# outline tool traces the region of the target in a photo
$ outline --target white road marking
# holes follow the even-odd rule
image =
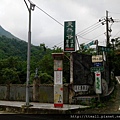
[[[116,79],[120,85],[120,80],[117,76]]]
[[[118,77],[116,77],[117,82],[118,81],[119,84],[120,84],[120,77],[118,76]],[[119,107],[118,110],[120,110],[120,105]],[[119,77],[119,78],[118,78]]]

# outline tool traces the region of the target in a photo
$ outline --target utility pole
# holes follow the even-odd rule
[[[26,88],[26,106],[30,107],[28,106],[30,106],[29,101],[29,88],[30,74],[30,62],[31,48],[31,9],[33,11],[35,7],[35,4],[31,3],[30,0],[28,0],[30,4],[30,7],[28,7],[27,2],[24,0],[25,3],[27,7],[29,14],[29,25],[28,38],[28,45],[27,58],[27,75]]]
[[[109,45],[109,26],[108,21],[109,23],[108,18],[108,11],[106,9],[106,41],[107,39],[106,43],[106,47],[110,46]]]

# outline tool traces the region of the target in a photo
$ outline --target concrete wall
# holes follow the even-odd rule
[[[5,85],[0,85],[0,100],[6,100],[21,101],[25,101],[26,99],[26,85],[16,84],[10,84],[10,86],[9,87]],[[54,103],[54,86],[52,85],[46,85],[40,84],[39,86],[39,90],[37,92],[38,96],[37,100],[34,100],[33,97],[34,96],[33,93],[33,86],[32,84],[29,88],[29,96],[30,96],[29,100],[31,101],[35,101],[43,103]],[[63,101],[64,103],[68,103],[68,85],[64,85],[63,90],[63,98],[64,96]]]
[[[3,85],[0,85],[0,100],[5,100],[6,98],[7,90],[7,86]]]

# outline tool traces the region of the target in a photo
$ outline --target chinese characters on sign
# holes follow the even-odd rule
[[[98,46],[98,51],[100,52],[104,52],[102,51],[106,52],[110,52],[110,47]]]
[[[75,51],[75,21],[67,21],[69,22],[65,22],[64,25],[64,51],[68,52],[73,51]]]
[[[96,73],[95,71],[95,82],[96,92],[97,94],[101,94],[102,93],[101,86],[101,73],[97,71]]]
[[[61,53],[52,53],[52,55],[54,59],[54,107],[63,107],[63,55],[65,54]]]
[[[62,84],[62,71],[54,71],[54,76],[55,74],[54,79],[54,84]]]
[[[101,55],[94,55],[96,56],[92,56],[92,61],[93,63],[98,62],[103,62],[103,56]]]

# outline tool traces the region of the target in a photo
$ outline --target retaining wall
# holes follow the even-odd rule
[[[0,85],[0,100],[18,101],[25,101],[26,99],[26,85],[16,84],[10,84],[10,86],[4,85]],[[38,96],[36,100],[33,99],[34,96],[33,91],[33,86],[32,84],[29,88],[29,100],[34,102],[47,103],[54,103],[54,85],[49,85],[39,84],[39,87],[38,92],[37,90],[35,94],[39,95]],[[63,101],[64,103],[68,103],[69,99],[68,101],[69,98],[68,95],[69,97],[68,85],[64,85],[63,90]]]

